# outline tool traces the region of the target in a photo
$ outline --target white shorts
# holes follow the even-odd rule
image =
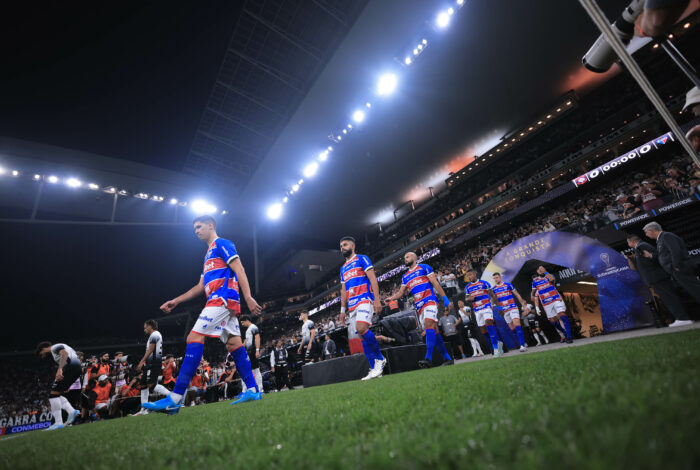
[[[432,320],[436,322],[438,321],[437,315],[438,313],[438,309],[437,305],[432,304],[424,306],[422,310],[420,316],[420,321],[425,328],[425,320],[427,319]]]
[[[350,314],[351,319],[352,321],[354,316],[354,322],[362,322],[371,325],[374,312],[372,303],[368,302],[364,302],[359,304],[358,304]]]
[[[510,324],[515,319],[521,320],[520,319],[520,313],[519,311],[516,307],[515,309],[511,309],[507,311],[503,314],[503,317],[506,322]]]
[[[108,407],[110,405],[107,403],[100,403],[95,405],[95,410],[100,410]]]
[[[488,320],[493,320],[494,318],[492,309],[488,308],[486,308],[475,312],[477,324],[477,326],[481,327],[485,325],[485,321]]]
[[[548,305],[543,305],[547,318],[550,319],[556,317],[560,313],[566,312],[566,308],[564,302],[559,300],[553,302]]]
[[[203,309],[193,327],[192,331],[208,337],[220,338],[225,331],[230,331],[231,334],[240,336],[240,329],[237,317],[229,310],[223,306],[210,306]],[[231,319],[235,320],[232,323]]]

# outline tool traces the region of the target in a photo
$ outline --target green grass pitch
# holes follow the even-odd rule
[[[141,469],[172,468],[191,469],[345,468],[352,469],[383,468],[418,469],[448,468],[567,469],[700,469],[700,329],[524,355],[513,353],[503,358],[388,376],[368,382],[358,381],[267,395],[261,401],[232,407],[226,402],[184,409],[177,416],[153,415],[113,420],[50,432],[33,432],[0,441],[0,468]]]

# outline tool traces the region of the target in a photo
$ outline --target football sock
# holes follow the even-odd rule
[[[231,352],[231,356],[233,357],[236,368],[247,388],[248,389],[253,389],[259,392],[252,370],[249,358],[246,349],[242,345]]]
[[[444,360],[448,361],[452,359],[449,354],[446,348],[442,338],[440,334],[436,332],[435,337],[436,345],[438,349],[442,355]]]
[[[515,331],[521,346],[525,346],[525,340],[523,331],[521,326],[519,325],[518,324],[515,328]]]
[[[203,348],[204,344],[200,342],[191,342],[187,344],[184,358],[173,392],[170,396],[173,402],[177,404],[185,393],[200,363],[203,353]]]
[[[569,339],[571,338],[571,328],[569,320],[567,316],[563,315],[561,318],[561,321],[564,325],[566,338]]]
[[[426,342],[426,352],[425,359],[428,361],[432,361],[432,357],[434,348],[436,343],[436,339],[435,330],[431,328],[425,330],[426,336],[425,334]]]
[[[384,358],[380,351],[378,343],[375,336],[369,328],[365,333],[361,335],[363,339],[371,350],[375,359],[380,361],[384,360]]]
[[[160,384],[157,384],[154,388],[153,392],[159,395],[167,396],[171,393],[170,392],[167,388]]]
[[[69,415],[75,412],[75,410],[66,397],[62,396],[60,398],[61,404],[61,408],[66,411]]]
[[[495,325],[486,325],[486,327],[492,346],[494,353],[499,350],[498,349],[498,336]]]
[[[63,425],[63,420],[60,397],[53,397],[49,399],[51,411],[54,418],[54,424]]]

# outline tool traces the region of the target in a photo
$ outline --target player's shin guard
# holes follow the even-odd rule
[[[492,346],[494,353],[499,350],[498,349],[498,334],[494,325],[486,325],[486,327]]]
[[[521,326],[517,325],[516,327],[515,325],[515,331],[521,346],[526,346],[525,341],[524,334]]]
[[[426,354],[425,359],[428,361],[432,361],[432,357],[436,342],[436,337],[435,330],[431,328],[427,328],[425,331],[426,335],[425,334],[426,342]]]
[[[380,361],[384,360],[384,358],[380,351],[378,343],[375,336],[369,328],[365,333],[361,335],[364,342],[366,342],[368,346],[371,350],[375,359]]]
[[[440,334],[437,331],[435,334],[435,342],[439,352],[440,352],[444,360],[448,361],[452,359],[449,354],[446,348],[442,338]]]
[[[236,368],[247,388],[255,390],[259,392],[252,370],[250,361],[245,347],[241,345],[230,353],[234,361]]]
[[[172,394],[171,395],[172,401],[177,404],[185,394],[188,386],[200,364],[203,353],[203,348],[204,344],[199,342],[191,342],[187,344],[184,359]]]
[[[565,330],[565,334],[567,339],[571,339],[571,328],[569,320],[567,316],[566,315],[562,315],[560,319],[564,326]]]

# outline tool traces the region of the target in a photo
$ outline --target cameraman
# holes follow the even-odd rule
[[[657,252],[656,248],[650,244],[644,241],[638,235],[628,235],[627,240],[628,246],[633,250],[625,254],[632,269],[636,270],[649,289],[659,297],[665,306],[676,320],[668,326],[680,326],[692,323],[681,301],[678,293],[670,275],[662,268],[658,261]],[[647,256],[647,252],[651,257]]]
[[[163,386],[168,390],[172,391],[176,382],[177,372],[177,366],[173,354],[168,354],[165,359],[163,363],[162,374],[162,378]]]
[[[202,397],[205,395],[209,378],[206,370],[201,366],[197,369],[188,389],[185,399],[185,406],[193,406],[197,404],[198,398]]]

